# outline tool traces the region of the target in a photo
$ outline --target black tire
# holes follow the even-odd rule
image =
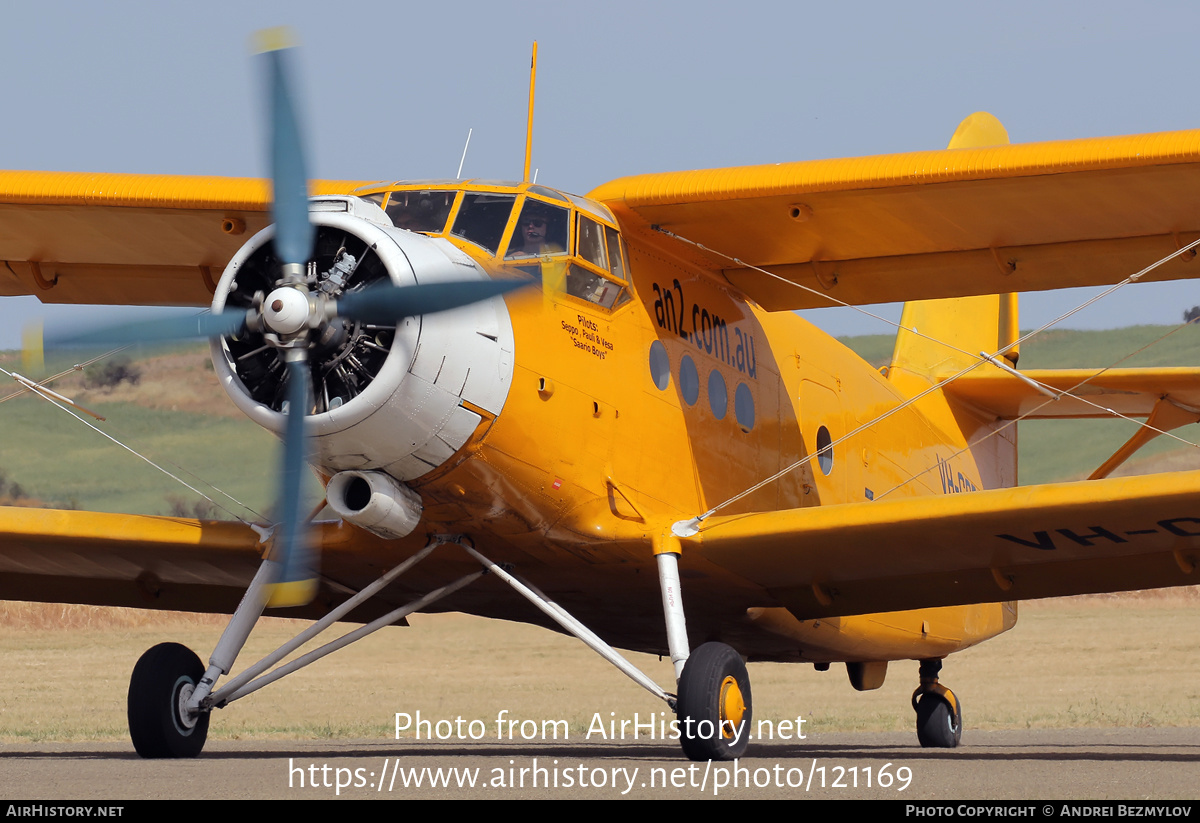
[[[702,645],[692,652],[685,664],[679,683],[677,713],[681,735],[680,742],[686,756],[693,761],[730,760],[740,757],[745,752],[752,727],[752,698],[749,678],[744,662],[735,650],[724,644],[711,642]],[[743,707],[740,718],[735,716],[739,705]],[[734,737],[735,721],[740,729]]]
[[[936,694],[928,693],[922,696],[917,706],[917,735],[921,746],[925,748],[956,748],[960,743],[962,734],[961,711],[961,702],[955,700],[958,704],[957,715],[946,699]]]
[[[181,718],[179,710],[180,697],[185,688],[190,692],[200,680],[205,670],[198,656],[187,647],[174,643],[163,643],[149,649],[138,661],[131,676],[127,704],[127,716],[131,739],[138,754],[145,758],[180,758],[197,756],[205,745],[210,717],[208,712],[201,713],[191,726]]]

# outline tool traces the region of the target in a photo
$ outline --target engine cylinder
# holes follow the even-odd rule
[[[499,415],[512,382],[513,334],[504,299],[493,298],[447,312],[407,318],[390,327],[334,318],[305,333],[314,394],[305,425],[316,449],[310,460],[327,471],[380,470],[402,481],[418,477],[441,465],[469,439],[483,420],[468,404]],[[333,299],[389,282],[397,286],[488,278],[482,267],[447,241],[394,228],[379,208],[354,196],[313,198],[309,212],[317,233],[313,260],[307,265],[306,289]],[[287,383],[281,347],[263,332],[245,332],[241,335],[212,341],[213,364],[221,383],[237,406],[258,423],[282,436],[284,430]],[[279,285],[280,264],[274,250],[272,226],[253,236],[228,264],[217,287],[212,309],[247,308],[265,300]]]

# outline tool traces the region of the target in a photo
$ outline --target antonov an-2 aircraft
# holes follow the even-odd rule
[[[272,76],[273,180],[0,171],[0,293],[63,303],[211,305],[210,314],[113,329],[68,343],[207,336],[215,369],[234,404],[285,441],[277,525],[12,508],[0,509],[0,598],[233,613],[208,663],[177,643],[152,647],[135,666],[128,695],[130,737],[144,757],[194,756],[203,749],[211,713],[296,667],[268,670],[313,633],[340,619],[379,629],[416,610],[461,612],[541,624],[573,633],[676,711],[683,750],[690,759],[735,758],[745,750],[753,708],[745,660],[845,665],[854,689],[879,688],[892,661],[920,661],[913,703],[921,746],[955,747],[962,733],[960,700],[938,680],[943,658],[1013,627],[1019,599],[1194,584],[1200,547],[1200,471],[1115,479],[1108,473],[1149,437],[1200,418],[1200,371],[1195,368],[1018,371],[1017,291],[1196,276],[1200,215],[1200,131],[1013,145],[995,117],[971,114],[943,151],[624,177],[580,197],[537,184],[526,181],[307,182],[280,51],[266,52]],[[1112,415],[1149,418],[1148,426],[1084,482],[1016,488],[1016,419]],[[890,367],[877,370],[793,313],[792,309],[907,301]],[[276,607],[319,622],[277,653],[222,683],[260,614]],[[310,523],[298,491],[305,462],[323,478],[334,520]],[[626,661],[615,647],[671,656],[677,681],[667,690]]]

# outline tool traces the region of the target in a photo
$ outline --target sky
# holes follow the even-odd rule
[[[48,1],[6,5],[0,48],[6,128],[0,129],[0,168],[77,171],[258,176],[264,174],[262,76],[248,48],[253,31],[278,24],[293,27],[302,49],[295,54],[312,177],[341,179],[417,179],[455,176],[469,128],[473,130],[462,176],[518,179],[522,169],[531,43],[540,43],[533,163],[543,184],[582,194],[611,178],[638,173],[865,155],[944,147],[963,116],[988,109],[1004,122],[1014,143],[1200,127],[1200,109],[1190,101],[1200,4],[1168,3],[966,3],[627,2],[467,2],[428,4],[361,0],[173,3],[118,0],[102,4]],[[1200,288],[1186,282],[1130,289],[1065,324],[1076,329],[1179,322],[1183,309],[1200,302]],[[33,316],[64,322],[31,298],[0,298],[0,350],[19,346],[19,329]],[[840,308],[805,315],[834,334],[889,332],[889,327]],[[1078,293],[1022,298],[1022,327],[1041,324],[1083,300]]]

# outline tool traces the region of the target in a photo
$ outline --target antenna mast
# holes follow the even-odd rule
[[[532,133],[536,76],[537,50],[537,42],[534,40],[532,53],[527,128],[523,181],[528,182],[531,162]]]

